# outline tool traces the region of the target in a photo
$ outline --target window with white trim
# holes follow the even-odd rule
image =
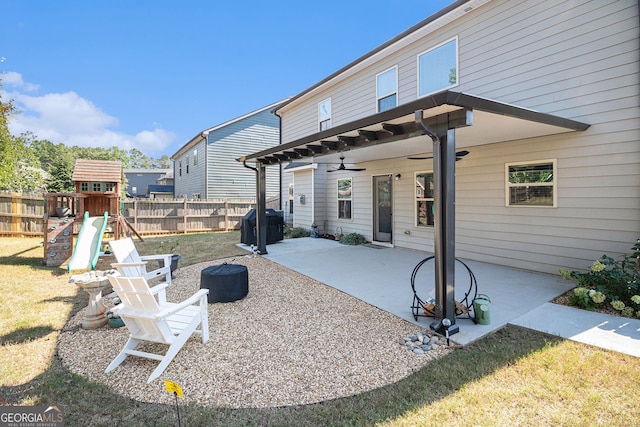
[[[555,159],[545,160],[524,162],[509,163],[505,163],[506,196],[506,206],[514,206],[557,207],[557,168]]]
[[[193,154],[193,165],[194,167],[197,166],[198,162],[198,150],[196,149],[194,149]]]
[[[433,172],[415,172],[415,225],[419,227],[434,227],[434,187]]]
[[[346,179],[337,179],[337,195],[338,215],[338,219],[352,219],[352,181],[351,177]]]
[[[318,114],[319,130],[322,131],[331,128],[331,97],[318,104]]]
[[[397,107],[397,65],[392,68],[376,76],[376,87],[377,109],[378,113]]]
[[[458,57],[457,38],[454,38],[425,52],[418,56],[418,97],[424,96],[444,90],[458,85]]]

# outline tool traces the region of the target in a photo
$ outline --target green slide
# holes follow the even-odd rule
[[[79,232],[72,256],[68,264],[68,272],[93,270],[97,263],[101,250],[102,240],[108,221],[108,212],[105,212],[103,217],[89,217],[89,212],[85,212],[83,222]]]

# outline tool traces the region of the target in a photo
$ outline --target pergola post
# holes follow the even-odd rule
[[[260,162],[256,163],[257,168],[256,177],[257,181],[256,206],[256,229],[257,251],[261,254],[267,254],[266,244],[267,238],[267,229],[268,227],[266,217],[266,166]]]
[[[455,163],[456,159],[455,144],[455,129],[448,129],[433,139],[434,169],[434,232],[435,240],[434,244],[435,266],[435,298],[436,302],[435,319],[431,327],[439,332],[444,332],[447,328],[450,335],[459,332],[459,327],[455,325],[455,186]],[[443,325],[443,319],[448,319],[451,326]]]

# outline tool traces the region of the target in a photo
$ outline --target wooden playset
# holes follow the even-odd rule
[[[45,209],[44,264],[48,266],[59,266],[76,257],[76,252],[80,253],[88,260],[82,260],[82,269],[94,269],[97,255],[101,251],[102,238],[105,232],[113,233],[116,238],[123,233],[129,236],[132,232],[139,238],[138,234],[120,213],[120,196],[124,182],[124,176],[121,162],[115,161],[87,160],[80,159],[75,162],[72,178],[76,188],[76,193],[49,193],[45,195]],[[79,235],[74,246],[73,240],[74,233]]]

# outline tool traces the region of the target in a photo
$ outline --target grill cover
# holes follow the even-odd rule
[[[267,239],[266,244],[271,244],[283,240],[284,236],[283,237],[284,220],[282,214],[273,209],[266,209],[267,235]],[[257,243],[256,230],[256,209],[252,209],[244,215],[241,224],[241,243],[249,245]]]

